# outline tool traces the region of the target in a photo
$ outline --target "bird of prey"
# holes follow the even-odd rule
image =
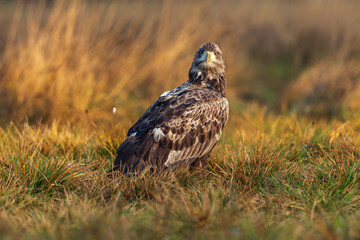
[[[182,166],[192,169],[201,166],[206,166],[210,154],[220,137],[229,115],[229,106],[225,94],[226,83],[225,68],[222,52],[216,44],[209,42],[201,45],[196,53],[189,72],[189,79],[177,88],[163,93],[128,131],[126,140],[119,147],[112,171],[120,171],[124,173],[138,173],[146,169],[172,169]]]

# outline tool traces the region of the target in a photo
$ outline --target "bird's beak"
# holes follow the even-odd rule
[[[213,52],[211,52],[207,51],[206,54],[206,63],[207,63],[211,62],[215,60],[215,56]]]

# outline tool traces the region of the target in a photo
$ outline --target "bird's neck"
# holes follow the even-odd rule
[[[227,82],[226,78],[225,73],[217,73],[202,71],[190,71],[189,74],[189,83],[196,84],[200,84],[201,86],[210,88],[217,92],[218,92],[225,97],[225,89]]]

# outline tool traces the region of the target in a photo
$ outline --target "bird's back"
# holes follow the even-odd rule
[[[201,87],[191,84],[187,84],[191,86],[182,85],[181,89],[177,88],[161,96],[142,116],[128,131],[127,138],[120,146],[117,151],[117,156],[114,166],[114,170],[120,169],[124,172],[140,171],[146,167],[168,168],[174,165],[184,164],[188,165],[210,152],[220,137],[223,129],[228,117],[228,103],[226,98],[208,88]]]
[[[202,45],[196,54],[191,68],[189,72],[189,80],[177,88],[164,93],[159,98],[140,118],[128,131],[127,138],[118,148],[113,170],[119,170],[125,173],[138,171],[139,172],[148,167],[150,168],[165,169],[175,166],[188,166],[201,161],[206,161],[209,156],[211,151],[219,139],[228,118],[229,110],[228,102],[225,96],[225,90],[226,80],[222,58],[222,54],[217,45],[211,43],[207,43]]]

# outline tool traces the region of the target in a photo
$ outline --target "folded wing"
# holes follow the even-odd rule
[[[166,168],[176,164],[190,164],[210,152],[220,137],[228,118],[228,102],[224,97],[216,93],[205,88],[183,89],[180,87],[161,96],[143,115],[130,129],[124,143],[119,146],[113,170],[117,170],[120,168],[124,172],[140,171],[147,166],[154,166]]]

